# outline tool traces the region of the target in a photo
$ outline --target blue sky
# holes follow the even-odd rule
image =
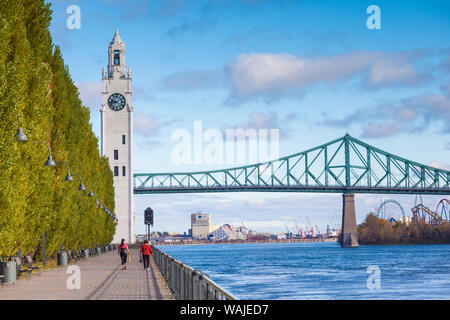
[[[91,119],[95,133],[100,137],[101,69],[107,65],[107,48],[117,27],[126,47],[126,64],[133,69],[133,102],[135,110],[134,172],[198,171],[219,168],[225,165],[175,165],[171,159],[171,135],[178,127],[193,131],[194,120],[202,120],[204,128],[274,128],[284,132],[280,141],[280,156],[289,155],[343,136],[346,132],[370,144],[408,159],[449,169],[450,158],[450,1],[369,1],[209,0],[123,1],[117,0],[73,1],[60,0],[52,2],[53,18],[51,29],[54,43],[62,48],[63,56],[85,105],[91,109]],[[303,225],[308,215],[312,223],[322,227],[340,221],[342,195],[230,193],[226,194],[146,195],[135,196],[137,232],[144,232],[143,211],[148,205],[155,209],[155,229],[181,232],[188,229],[191,211],[211,212],[213,223],[243,224],[261,231],[284,231],[284,223],[292,228],[293,217]],[[390,196],[356,195],[356,205],[358,222],[383,199]],[[366,25],[368,5],[379,5],[381,13],[381,30],[369,30]],[[79,5],[81,12],[81,30],[68,30],[66,8],[71,5]],[[409,212],[415,197],[395,196]],[[424,197],[424,203],[434,209],[440,197]]]

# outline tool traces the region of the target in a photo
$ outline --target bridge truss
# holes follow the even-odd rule
[[[279,159],[251,165],[219,170],[199,172],[169,173],[140,173],[134,174],[134,194],[165,193],[220,192],[310,192],[355,193],[408,194],[425,194],[446,195],[450,194],[450,171],[435,168],[405,159],[382,150],[365,143],[348,135],[311,149]]]

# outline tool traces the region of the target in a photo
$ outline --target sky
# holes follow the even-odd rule
[[[52,2],[53,18],[50,28],[55,45],[60,46],[71,75],[80,92],[80,98],[91,111],[91,121],[95,135],[100,136],[101,72],[107,64],[107,49],[117,27],[126,47],[126,65],[132,69],[134,118],[134,173],[199,171],[226,168],[226,164],[180,164],[174,161],[172,153],[177,143],[171,137],[179,128],[193,133],[195,121],[202,121],[203,129],[279,129],[279,155],[284,156],[300,152],[343,136],[347,133],[383,150],[417,162],[450,170],[450,1],[418,1],[208,0],[123,1],[119,0],[58,0]],[[342,198],[340,194],[286,193],[216,193],[203,194],[135,195],[136,233],[144,233],[143,212],[149,205],[155,212],[155,230],[183,233],[190,227],[190,213],[197,212],[210,213],[212,221],[217,224],[244,225],[257,231],[284,232],[286,227],[294,229],[294,218],[303,226],[307,218],[321,229],[328,225],[338,227],[341,219]],[[384,199],[393,198],[399,201],[409,214],[415,203],[415,196],[359,195],[355,197],[358,223]],[[72,4],[80,8],[80,29],[68,29],[67,21],[73,12],[67,10]],[[367,10],[370,5],[378,5],[380,29],[369,29],[368,24],[374,12]],[[423,203],[435,209],[441,196],[423,196]]]

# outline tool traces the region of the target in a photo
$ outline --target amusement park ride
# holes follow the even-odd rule
[[[421,195],[416,195],[415,200],[415,204],[413,208],[411,208],[412,215],[411,220],[414,221],[423,221],[429,224],[433,225],[437,225],[441,224],[445,222],[450,222],[450,200],[445,198],[440,200],[438,203],[435,211],[424,205]],[[399,214],[387,213],[386,210],[387,205],[391,204],[398,208],[401,215],[401,220],[405,222],[406,214],[404,209],[399,202],[393,199],[383,200],[379,207],[375,209],[378,217],[383,218],[388,220],[392,223],[395,223],[399,218]]]

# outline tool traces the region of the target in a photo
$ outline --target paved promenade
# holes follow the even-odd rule
[[[151,256],[151,269],[143,271],[143,264],[139,262],[138,249],[130,249],[131,257],[131,263],[127,261],[127,270],[120,270],[120,258],[115,250],[101,255],[92,257],[85,261],[80,261],[75,264],[80,267],[81,283],[80,289],[68,289],[67,280],[74,274],[67,274],[67,268],[73,264],[61,267],[42,271],[41,275],[33,274],[30,280],[24,279],[17,281],[15,285],[5,284],[0,291],[0,301],[9,299],[18,300],[24,299],[29,300],[87,300],[168,300],[173,299],[168,288]]]

